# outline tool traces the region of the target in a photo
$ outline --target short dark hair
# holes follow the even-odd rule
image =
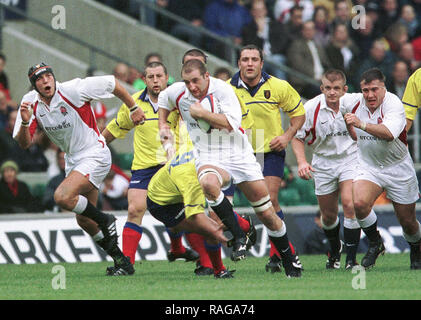
[[[160,54],[156,52],[152,52],[148,54],[147,54],[145,58],[144,59],[144,65],[147,65],[149,60],[151,57],[155,57],[159,58],[160,62],[161,61],[163,60],[161,54]]]
[[[197,69],[200,71],[200,75],[204,75],[207,71],[206,65],[201,61],[197,59],[193,59],[188,61],[182,66],[181,74],[185,73],[189,73]]]
[[[326,78],[328,80],[332,82],[338,80],[342,80],[344,83],[345,86],[347,80],[345,75],[344,72],[338,69],[329,69],[323,74],[322,78]]]
[[[264,60],[263,57],[263,50],[257,46],[253,44],[243,46],[240,50],[240,53],[238,59],[239,60],[240,60],[242,52],[245,50],[257,50],[262,61]]]
[[[165,65],[163,63],[159,62],[152,62],[150,63],[149,64],[145,66],[144,71],[145,75],[147,73],[146,70],[146,69],[151,68],[155,68],[161,66],[163,68],[165,75],[169,74],[167,73],[167,69]]]
[[[203,57],[206,65],[207,61],[207,56],[203,51],[199,49],[194,48],[185,52],[182,58],[182,64],[184,64],[185,57],[188,56]]]
[[[380,69],[376,68],[371,68],[363,73],[361,76],[361,78],[360,82],[369,83],[375,80],[378,80],[384,83],[386,82],[386,78],[385,76]]]

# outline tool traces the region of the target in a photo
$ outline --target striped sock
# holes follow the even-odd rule
[[[124,255],[129,257],[132,264],[136,263],[135,262],[135,259],[136,251],[142,236],[143,231],[142,227],[134,223],[128,222],[126,222],[124,226],[122,235],[123,241],[122,245],[123,247],[123,253]]]
[[[221,256],[221,244],[214,245],[208,244],[205,240],[204,245],[212,263],[213,268],[214,270],[214,274],[218,274],[221,271],[226,269],[224,265],[223,264]]]
[[[187,233],[186,231],[185,235],[188,242],[192,249],[196,251],[199,255],[199,259],[200,265],[204,266],[202,267],[213,268],[212,263],[207,251],[205,247],[205,241],[203,236],[199,234],[195,233]]]

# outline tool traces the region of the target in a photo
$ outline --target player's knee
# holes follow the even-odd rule
[[[133,204],[129,204],[128,209],[128,217],[129,221],[134,220],[142,219],[144,214],[146,210],[146,203],[137,203]]]
[[[61,189],[57,189],[54,194],[54,200],[59,207],[69,210],[72,210],[70,203],[72,199],[69,194],[68,194],[62,190]]]
[[[364,214],[370,211],[371,210],[370,205],[366,201],[358,199],[355,199],[353,204],[354,206],[355,213],[358,219],[359,217],[360,219],[361,214]]]

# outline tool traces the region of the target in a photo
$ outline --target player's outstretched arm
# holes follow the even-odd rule
[[[105,139],[107,144],[111,143],[111,142],[116,139],[115,138],[110,131],[106,128],[101,132],[102,135]]]

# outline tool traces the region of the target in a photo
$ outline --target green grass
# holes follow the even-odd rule
[[[57,274],[52,273],[53,264],[10,265],[0,264],[0,299],[19,299],[64,300],[68,299],[83,300],[110,299],[173,300],[267,300],[290,299],[407,299],[421,299],[421,271],[409,270],[409,254],[404,254],[388,254],[379,258],[375,267],[365,273],[366,278],[365,289],[355,290],[352,286],[354,276],[361,277],[359,273],[354,274],[350,271],[325,269],[326,256],[299,256],[305,269],[301,279],[287,279],[283,273],[270,274],[264,271],[267,258],[257,258],[249,257],[245,260],[235,263],[225,258],[224,263],[228,268],[237,270],[234,279],[214,279],[213,276],[199,277],[193,274],[194,264],[181,261],[170,263],[166,261],[143,261],[142,264],[136,263],[136,273],[129,277],[105,277],[105,269],[110,263],[73,263],[60,264],[65,267],[66,277],[65,289],[53,290],[52,281]]]

